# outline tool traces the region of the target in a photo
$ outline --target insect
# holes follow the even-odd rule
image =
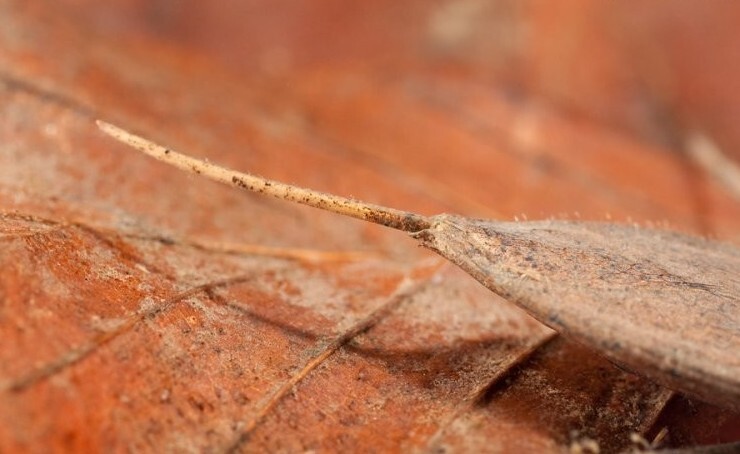
[[[603,222],[557,221],[498,222],[443,214],[429,217],[298,187],[221,167],[171,150],[105,122],[97,121],[101,131],[157,159],[181,169],[239,188],[361,219],[407,232],[423,246],[432,250],[457,265],[492,291],[521,307],[543,323],[605,356],[613,362],[671,388],[724,407],[740,410],[740,249],[730,245],[682,234]]]

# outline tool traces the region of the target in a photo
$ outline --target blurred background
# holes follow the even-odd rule
[[[581,116],[670,148],[681,149],[688,134],[698,131],[712,139],[725,153],[740,160],[740,129],[735,126],[740,113],[740,50],[737,25],[740,21],[740,5],[730,1],[616,2],[521,0],[419,0],[349,3],[339,0],[299,0],[202,2],[195,0],[115,0],[109,1],[59,0],[67,13],[83,19],[103,32],[127,37],[149,35],[198,51],[236,70],[276,76],[317,67],[349,62],[400,71],[410,66],[430,65],[465,74],[496,89],[546,101],[570,115]]]

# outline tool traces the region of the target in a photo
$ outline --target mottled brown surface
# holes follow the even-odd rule
[[[351,448],[358,451],[482,447],[563,452],[586,436],[604,445],[603,453],[629,446],[632,430],[650,438],[666,426],[674,446],[737,440],[738,414],[694,401],[672,401],[653,383],[624,372],[585,349],[552,337],[552,332],[396,232],[241,193],[184,175],[134,154],[99,134],[92,120],[99,116],[172,146],[232,167],[322,190],[423,213],[450,212],[492,218],[565,216],[667,222],[680,229],[738,241],[740,207],[721,185],[713,183],[663,144],[572,113],[568,104],[549,103],[499,81],[483,63],[501,41],[474,34],[461,40],[429,26],[431,16],[448,2],[366,2],[349,9],[346,2],[320,1],[309,7],[285,0],[266,13],[253,2],[81,1],[67,2],[2,0],[0,8],[0,370],[0,452],[106,450],[169,451]],[[492,8],[477,30],[502,31],[507,18]],[[563,86],[569,77],[551,78],[552,72],[525,70],[526,74]],[[507,69],[510,60],[491,57],[492,67]],[[558,63],[558,53],[544,48],[540,54]],[[556,16],[533,6],[530,13],[543,18]]]
[[[740,249],[733,245],[665,231],[605,223],[564,221],[507,223],[483,221],[442,215],[434,217],[433,226],[414,235],[426,246],[455,263],[493,291],[526,310],[536,318],[561,333],[568,335],[618,363],[674,389],[729,408],[740,409],[740,331]]]

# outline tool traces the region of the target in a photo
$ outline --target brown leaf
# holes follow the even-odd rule
[[[578,345],[565,340],[452,267],[393,232],[278,201],[249,196],[178,173],[125,151],[101,137],[91,120],[105,118],[232,167],[393,206],[502,219],[557,216],[666,222],[680,229],[737,241],[740,228],[740,205],[666,147],[649,144],[529,97],[461,60],[471,48],[481,61],[500,40],[462,40],[445,54],[427,33],[426,20],[440,2],[366,2],[357,8],[332,0],[307,7],[291,0],[257,14],[253,2],[71,1],[55,2],[0,1],[0,337],[0,451],[134,451],[271,450],[430,450],[436,447],[554,452],[598,444],[602,452],[619,452],[632,446],[633,431],[651,442],[665,426],[667,446],[692,446],[740,439],[737,413],[682,397],[617,367]],[[496,30],[485,17],[506,25],[498,7],[481,19],[483,34]],[[246,57],[233,66],[235,51]]]

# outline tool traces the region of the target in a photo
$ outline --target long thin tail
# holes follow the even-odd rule
[[[428,218],[417,214],[398,210],[291,185],[249,174],[235,171],[179,153],[124,130],[118,127],[97,119],[97,125],[103,132],[124,143],[131,146],[148,155],[187,172],[198,174],[219,182],[247,190],[299,203],[408,232],[416,232],[429,228],[431,223]]]

